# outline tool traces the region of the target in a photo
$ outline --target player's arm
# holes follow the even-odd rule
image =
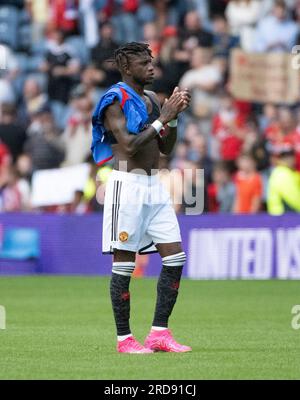
[[[162,112],[160,118],[164,125],[169,123],[175,126],[166,126],[166,134],[162,136],[163,137],[158,136],[159,149],[162,154],[168,155],[172,152],[174,147],[177,140],[177,121],[172,122],[163,120],[163,114]],[[186,109],[189,105],[191,97],[187,89],[180,92],[177,86],[174,91],[172,96],[178,94],[180,94],[182,101],[182,105],[179,111],[174,120],[177,120],[178,114]],[[163,109],[170,100],[169,98],[164,104]],[[159,103],[156,95],[155,94],[155,96],[159,105]]]
[[[113,134],[118,143],[118,144],[129,157],[133,156],[146,144],[158,136],[158,132],[156,128],[151,125],[146,129],[137,135],[132,135],[127,131],[126,120],[118,101],[116,101],[106,109],[104,123],[106,129],[112,131]],[[183,105],[183,101],[181,96],[178,94],[170,97],[168,104],[163,107],[159,120],[163,126],[165,120],[168,122],[174,119]]]

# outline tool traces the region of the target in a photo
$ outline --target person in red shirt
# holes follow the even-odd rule
[[[0,140],[0,189],[6,182],[8,174],[8,172],[11,162],[11,156],[8,147]]]
[[[50,5],[49,12],[49,22],[48,26],[52,29],[57,29],[62,31],[67,34],[75,34],[78,29],[78,14],[79,0],[50,0],[49,7]]]
[[[19,177],[17,172],[14,167],[10,167],[7,172],[6,181],[2,188],[1,192],[2,211],[7,212],[17,212],[22,210],[22,195],[18,183]]]
[[[5,166],[8,165],[10,158],[10,154],[8,148],[0,139],[0,168]]]
[[[260,175],[256,169],[256,163],[253,157],[249,154],[245,153],[240,156],[237,161],[238,169],[234,180],[236,187],[236,196],[233,208],[233,213],[256,213],[260,211],[262,202],[263,188],[263,184],[262,179]]]
[[[269,125],[265,130],[264,135],[269,144],[270,149],[272,153],[276,153],[278,149],[285,145],[296,146],[297,143],[300,144],[300,134],[297,130],[295,117],[293,113],[289,108],[285,107],[278,108],[278,120]],[[300,168],[300,149],[299,147],[298,165]]]
[[[227,161],[234,161],[240,154],[242,150],[244,134],[245,136],[246,118],[242,111],[241,113],[234,103],[234,101],[230,94],[224,93],[221,98],[220,110],[214,117],[212,123],[212,132],[217,140],[219,147],[219,155],[222,160]]]

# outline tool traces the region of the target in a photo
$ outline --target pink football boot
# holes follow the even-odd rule
[[[192,348],[188,346],[182,345],[176,342],[173,337],[171,332],[168,328],[164,330],[160,331],[151,330],[145,341],[145,347],[154,351],[173,352],[179,353],[182,352],[187,352],[192,351]]]
[[[118,342],[117,347],[117,351],[120,353],[142,354],[146,354],[153,353],[152,349],[148,349],[143,346],[132,336],[122,341]]]

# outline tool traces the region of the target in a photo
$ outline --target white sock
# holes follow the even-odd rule
[[[128,335],[117,336],[117,340],[120,342],[126,340],[128,338],[134,336],[132,334],[128,334]]]
[[[160,327],[152,326],[151,330],[157,331],[161,331],[169,329],[165,327]]]

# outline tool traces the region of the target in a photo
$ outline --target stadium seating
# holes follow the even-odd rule
[[[12,228],[4,231],[4,234],[2,250],[0,252],[0,259],[19,260],[38,259],[40,256],[40,240],[39,233],[36,229],[26,228]]]

